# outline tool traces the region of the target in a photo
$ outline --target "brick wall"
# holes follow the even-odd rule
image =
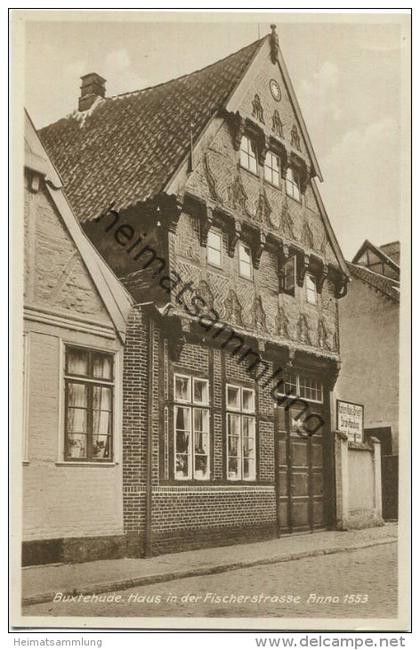
[[[144,312],[137,307],[129,324],[125,350],[124,391],[124,518],[129,554],[140,555],[144,552],[146,491],[147,407],[147,393],[152,390],[153,483],[152,502],[152,536],[154,553],[263,537],[275,534],[276,513],[274,484],[273,405],[266,396],[261,399],[261,421],[257,407],[257,435],[260,475],[255,483],[233,484],[226,481],[225,466],[226,435],[225,431],[224,390],[227,381],[257,387],[246,370],[224,351],[192,339],[186,342],[176,360],[171,357],[166,335],[156,323],[154,324],[153,369],[153,386],[148,381],[148,344],[150,333],[150,324]],[[208,378],[210,391],[212,470],[210,482],[180,483],[174,480],[173,465],[173,378],[175,372]]]

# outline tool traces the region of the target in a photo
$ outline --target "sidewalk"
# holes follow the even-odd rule
[[[398,533],[397,524],[387,524],[382,527],[347,532],[332,531],[290,536],[272,540],[247,544],[202,549],[158,556],[148,559],[128,558],[113,560],[106,560],[74,564],[27,567],[22,570],[22,604],[27,605],[51,601],[57,592],[74,595],[109,592],[182,578],[218,573],[239,568],[296,560],[306,557],[351,551],[357,549],[396,542]]]

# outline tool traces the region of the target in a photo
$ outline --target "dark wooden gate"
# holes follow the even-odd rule
[[[279,533],[305,531],[325,528],[329,522],[329,512],[326,502],[326,494],[329,490],[329,481],[325,479],[331,475],[331,458],[327,423],[328,419],[324,417],[323,405],[310,403],[310,413],[320,415],[325,424],[312,435],[308,435],[299,423],[299,417],[302,413],[302,404],[297,404],[287,409],[279,406],[276,410],[276,457],[277,517]],[[307,428],[316,428],[312,421]],[[302,416],[304,420],[309,411]]]
[[[382,515],[385,520],[394,520],[398,519],[398,455],[392,455],[392,430],[390,426],[385,427],[365,428],[365,436],[375,436],[381,443],[381,464],[382,486]]]

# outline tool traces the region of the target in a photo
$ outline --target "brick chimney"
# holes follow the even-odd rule
[[[96,100],[98,98],[105,98],[106,89],[105,86],[106,80],[96,73],[89,73],[81,77],[81,94],[79,100],[79,111],[84,111],[90,108]]]

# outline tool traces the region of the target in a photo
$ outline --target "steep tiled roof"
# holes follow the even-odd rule
[[[365,267],[353,263],[347,262],[347,264],[352,276],[356,277],[384,295],[396,302],[400,300],[399,282],[383,275],[376,273]]]
[[[120,210],[147,199],[162,190],[188,152],[192,127],[193,139],[198,136],[209,120],[236,87],[264,39],[262,39],[203,69],[154,87],[96,101],[90,109],[81,113],[77,111],[40,131],[40,136],[48,153],[61,175],[67,194],[80,221],[92,220],[113,203],[115,208]]]
[[[400,241],[395,241],[385,244],[381,245],[379,248],[390,258],[399,265],[400,263]]]
[[[48,182],[45,186],[50,198],[55,205],[96,287],[121,338],[125,341],[126,325],[132,306],[132,298],[94,247],[83,231],[74,214],[69,204],[56,171],[53,167],[39,139],[30,117],[25,109],[25,166],[43,175]]]

